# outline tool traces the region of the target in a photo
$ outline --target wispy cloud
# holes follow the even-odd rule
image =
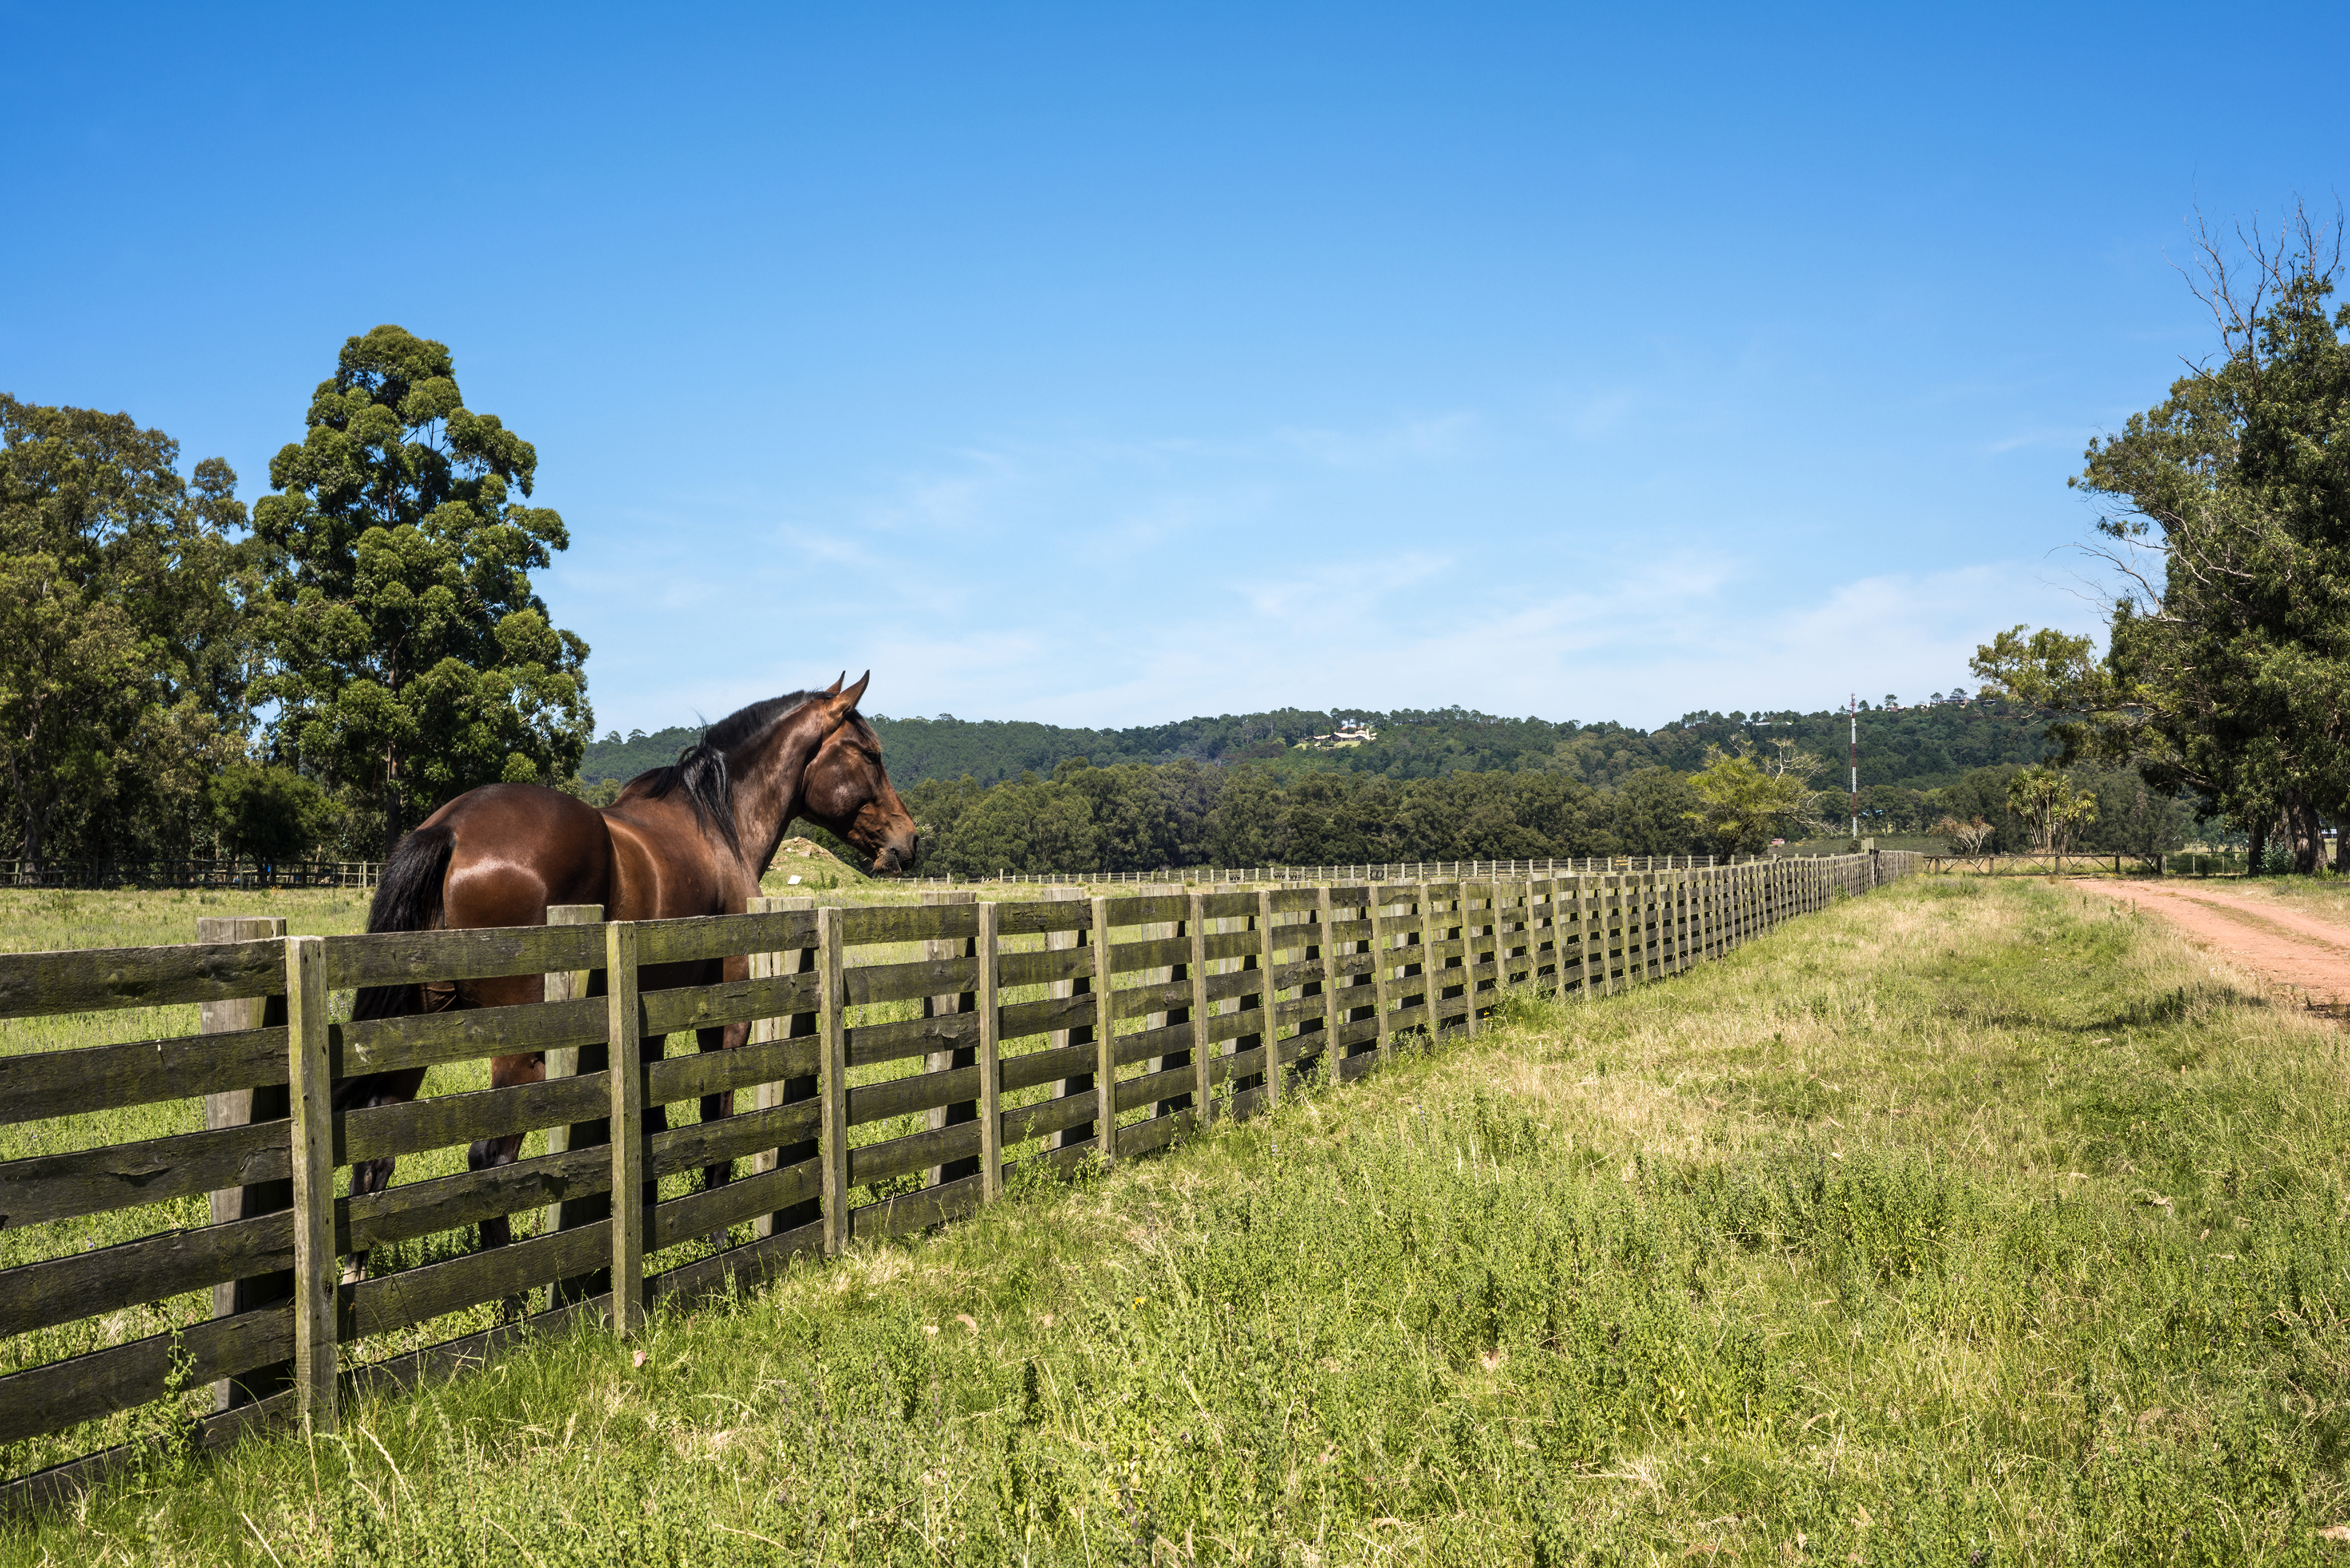
[[[1744,497],[1700,494],[1648,458],[1557,461],[1558,431],[1634,429],[1669,411],[1653,395],[1628,385],[1526,409],[1515,425],[1464,411],[1345,430],[1296,426],[1220,438],[994,438],[953,449],[834,500],[726,498],[733,519],[758,519],[768,550],[720,564],[654,528],[629,546],[626,569],[564,582],[614,607],[654,602],[692,623],[671,667],[598,661],[598,698],[620,722],[651,727],[871,666],[876,710],[1113,726],[1289,705],[1439,706],[1655,724],[1693,707],[1829,706],[1848,691],[1920,693],[1964,680],[1967,655],[1996,628],[2024,619],[2074,628],[2085,607],[2044,581],[2044,561],[1823,576],[1805,528],[1752,511]]]
[[[1284,429],[1276,432],[1277,441],[1317,463],[1340,470],[1378,469],[1400,464],[1435,462],[1461,456],[1469,451],[1479,431],[1478,416],[1466,410],[1430,417],[1403,419],[1387,425],[1365,430]]]

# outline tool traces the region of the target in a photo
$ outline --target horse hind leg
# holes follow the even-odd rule
[[[515,1133],[475,1141],[468,1148],[468,1169],[475,1174],[514,1164],[518,1158],[526,1135]],[[545,1074],[544,1054],[534,1053],[494,1059],[492,1064],[492,1086],[499,1088],[544,1081]],[[506,1246],[512,1241],[511,1216],[502,1213],[483,1219],[478,1225],[478,1249],[484,1251]],[[526,1314],[530,1303],[526,1292],[505,1297],[501,1305],[504,1315],[511,1319]]]
[[[475,1173],[513,1164],[518,1158],[525,1135],[517,1133],[476,1141],[468,1147],[468,1169]],[[481,1220],[478,1226],[479,1245],[483,1250],[507,1245],[511,1241],[511,1223],[509,1215],[501,1214]]]
[[[362,1162],[356,1162],[352,1165],[349,1193],[353,1199],[380,1192],[389,1187],[395,1166],[395,1158],[386,1156]],[[346,1260],[341,1281],[346,1284],[357,1284],[365,1279],[369,1250],[355,1250]],[[392,1102],[380,1098],[371,1098],[364,1103],[368,1106]]]
[[[346,1111],[412,1102],[422,1081],[422,1070],[388,1075],[353,1081],[338,1095],[337,1109]],[[349,1191],[352,1199],[381,1192],[390,1186],[396,1164],[395,1157],[384,1156],[353,1163]],[[343,1283],[355,1284],[365,1279],[369,1250],[357,1250],[347,1258],[342,1276]]]

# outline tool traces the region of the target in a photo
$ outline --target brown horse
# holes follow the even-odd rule
[[[791,821],[806,815],[871,856],[876,874],[901,871],[915,855],[915,825],[885,774],[877,736],[856,709],[870,673],[851,688],[791,694],[748,706],[714,724],[674,763],[632,779],[611,805],[599,810],[557,790],[504,783],[474,789],[442,806],[403,840],[385,866],[370,909],[369,931],[543,925],[550,905],[598,903],[611,921],[742,913]],[[361,990],[353,1008],[357,1019],[539,1001],[543,981],[536,975]],[[346,1079],[335,1086],[338,1110],[413,1100],[427,1071],[418,1067]],[[639,984],[648,991],[748,978],[743,958],[646,967]],[[543,1081],[543,1052],[494,1058],[493,1087]],[[515,1161],[524,1140],[518,1133],[473,1144],[468,1163],[476,1171]],[[351,1192],[375,1192],[388,1186],[395,1162],[389,1157],[354,1165]],[[702,1051],[742,1046],[747,1023],[697,1031]],[[511,1237],[506,1217],[482,1221],[482,1245],[504,1245]],[[732,1093],[703,1097],[704,1121],[733,1114]],[[659,1060],[666,1041],[656,1037],[639,1042],[639,1060]],[[706,1186],[728,1180],[731,1165],[709,1167]],[[649,1132],[667,1127],[662,1106],[648,1111]],[[366,1256],[358,1254],[347,1278],[361,1274]]]

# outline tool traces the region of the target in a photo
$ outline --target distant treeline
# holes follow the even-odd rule
[[[1707,747],[1785,740],[1826,761],[1841,784],[1848,741],[1847,718],[1840,712],[1691,712],[1651,732],[1619,724],[1502,718],[1456,707],[1431,711],[1285,710],[1117,730],[1072,729],[1030,722],[873,716],[892,776],[901,789],[932,780],[969,779],[981,785],[1050,774],[1065,762],[1083,756],[1097,769],[1131,763],[1263,764],[1284,781],[1311,774],[1374,774],[1402,783],[1455,774],[1541,771],[1595,786],[1614,787],[1645,769],[1662,767],[1687,774],[1703,767]],[[2041,719],[1995,703],[1944,701],[1900,707],[1864,705],[1859,720],[1862,786],[1890,785],[1918,792],[1955,785],[1968,772],[1987,766],[2039,762],[2046,749]],[[699,727],[677,727],[651,733],[609,734],[588,745],[579,771],[582,781],[624,780],[671,762],[700,735]],[[1343,718],[1364,722],[1378,733],[1377,742],[1341,749],[1314,749],[1311,737],[1332,733]]]
[[[1211,768],[1191,761],[1095,767],[1074,758],[1053,772],[986,786],[974,779],[924,781],[902,791],[922,830],[921,872],[963,876],[1077,870],[1144,871],[1202,865],[1344,864],[1485,858],[1729,853],[1752,846],[1710,842],[1687,774],[1668,767],[1643,767],[1608,787],[1596,787],[1554,769],[1461,772],[1404,781],[1367,773],[1312,772],[1285,778],[1263,763]],[[2079,847],[2148,852],[2178,847],[2190,826],[2179,803],[2149,793],[2132,773],[2082,771],[2075,781],[2099,797],[2099,818],[2079,837]],[[1865,822],[1864,832],[1912,830],[1947,815],[1993,824],[1992,851],[2029,848],[2031,826],[2007,810],[2008,784],[2021,763],[1973,770],[1939,791],[1891,790],[1905,820]]]

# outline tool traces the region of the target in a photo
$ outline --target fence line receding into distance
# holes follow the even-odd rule
[[[742,916],[607,924],[593,907],[558,908],[542,928],[287,938],[281,920],[209,921],[194,946],[0,955],[0,1018],[33,1019],[200,1003],[204,1033],[0,1055],[0,1121],[23,1156],[1,1163],[0,1381],[0,1440],[20,1477],[5,1489],[16,1501],[59,1496],[122,1462],[135,1444],[85,1453],[151,1406],[166,1426],[207,1385],[213,1407],[183,1435],[212,1447],[273,1419],[333,1430],[344,1394],[481,1360],[521,1334],[592,1319],[625,1335],[651,1306],[730,1289],[795,1257],[939,1224],[1000,1196],[1009,1173],[1128,1158],[1165,1147],[1208,1116],[1245,1116],[1274,1105],[1306,1072],[1350,1081],[1389,1061],[1406,1038],[1466,1030],[1510,994],[1597,997],[1720,955],[1787,919],[1919,869],[1919,856],[1892,852],[1675,870],[1203,889],[981,902],[972,892],[929,891],[920,904],[831,906],[763,898]],[[546,1051],[546,1081],[335,1112],[334,1079],[408,1065],[473,1070],[487,1056]],[[367,1022],[342,1020],[354,987],[544,975],[543,1002]],[[744,1047],[611,1068],[609,1042],[747,1022]],[[420,1168],[475,1139],[541,1132],[544,1151],[484,1172]],[[174,1103],[195,1131],[104,1142],[109,1116]],[[349,1197],[337,1168],[389,1154],[407,1160],[400,1185]],[[740,957],[742,979],[670,988],[660,966]],[[668,1127],[665,1109],[716,1094],[750,1102],[733,1116]],[[105,1215],[145,1231],[101,1248],[81,1228]],[[473,1251],[473,1226],[511,1215],[516,1241]],[[683,1173],[731,1161],[749,1174],[701,1190]],[[341,1258],[370,1248],[383,1272],[346,1282]]]

